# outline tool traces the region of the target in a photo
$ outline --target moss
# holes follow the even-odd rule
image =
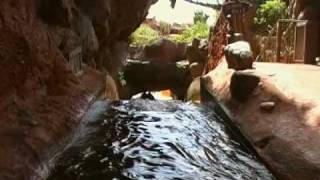
[[[276,25],[277,21],[282,18],[286,18],[288,15],[286,3],[281,0],[269,0],[260,6],[260,7],[257,12],[257,15],[255,19],[255,24],[257,32],[262,33],[260,34],[265,34]]]
[[[197,23],[189,27],[185,30],[183,32],[181,35],[178,35],[171,38],[171,40],[175,41],[176,42],[183,42],[188,43],[193,42],[191,41],[195,38],[201,39],[210,37],[209,36],[209,27],[206,23],[198,22]]]

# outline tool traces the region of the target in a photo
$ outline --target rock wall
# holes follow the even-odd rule
[[[143,21],[149,7],[154,2],[150,0],[137,0],[133,3],[124,0],[0,0],[0,96],[1,100],[0,105],[0,137],[1,141],[0,154],[0,179],[27,179],[34,174],[34,169],[42,161],[45,151],[64,137],[80,119],[90,102],[97,93],[103,89],[104,79],[99,72],[86,66],[81,76],[75,76],[67,63],[69,53],[76,48],[81,47],[84,61],[91,67],[108,70],[113,77],[125,56],[125,51],[127,47],[127,38],[134,29]]]
[[[129,4],[127,0],[95,0],[91,1],[87,0],[41,0],[39,4],[39,13],[41,17],[47,24],[47,30],[53,35],[55,43],[66,57],[74,49],[80,46],[83,50],[84,57],[84,61],[91,66],[101,69],[105,68],[107,70],[113,75],[115,75],[119,66],[125,59],[128,49],[128,37],[141,23],[145,18],[148,12],[149,7],[156,1],[152,0],[139,0]]]

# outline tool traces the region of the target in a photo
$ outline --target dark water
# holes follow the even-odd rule
[[[84,133],[67,148],[58,158],[56,165],[48,179],[53,180],[79,180],[136,179],[228,179],[233,180],[275,179],[260,161],[241,143],[234,140],[223,120],[210,108],[176,101],[168,102],[136,100],[112,103],[99,117],[90,120],[84,129]]]

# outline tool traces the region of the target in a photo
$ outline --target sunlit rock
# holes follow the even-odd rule
[[[237,70],[241,70],[250,69],[252,68],[253,60],[253,54],[249,43],[244,41],[240,41],[233,43],[226,46],[224,50],[226,58],[228,64],[228,68],[231,68]]]

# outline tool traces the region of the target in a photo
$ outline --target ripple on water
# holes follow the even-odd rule
[[[134,179],[244,179],[275,179],[260,161],[239,142],[235,141],[229,133],[221,117],[207,107],[176,101],[165,102],[161,101],[133,100],[114,103],[98,120],[94,120],[95,123],[87,127],[95,130],[90,134],[77,140],[63,153],[58,158],[56,165],[48,179],[52,180],[59,179]]]

